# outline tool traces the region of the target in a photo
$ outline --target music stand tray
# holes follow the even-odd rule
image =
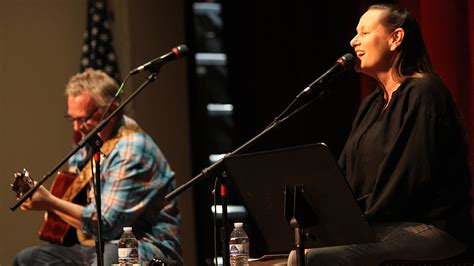
[[[284,210],[284,196],[285,186],[290,187],[297,185],[303,185],[304,197],[317,215],[319,223],[304,230],[316,239],[306,239],[305,247],[309,248],[364,243],[379,241],[361,211],[345,178],[341,172],[328,147],[323,143],[317,143],[308,145],[241,155],[231,156],[224,160],[224,166],[230,182],[234,187],[247,210],[250,218],[256,227],[257,239],[250,240],[258,243],[258,249],[255,255],[287,253],[294,248],[294,233],[285,219]]]

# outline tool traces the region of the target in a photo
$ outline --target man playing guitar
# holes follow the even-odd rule
[[[165,202],[164,196],[175,188],[174,174],[160,150],[150,137],[142,131],[135,121],[122,114],[117,114],[98,135],[104,142],[101,152],[105,154],[101,166],[101,185],[102,237],[105,241],[104,252],[104,265],[110,265],[117,262],[117,247],[114,241],[120,237],[123,226],[132,226],[139,243],[140,262],[149,261],[155,258],[174,263],[182,263],[178,233],[180,216],[176,201]],[[42,210],[56,216],[69,225],[75,234],[60,238],[70,243],[52,244],[27,248],[19,252],[15,258],[14,265],[60,265],[69,264],[88,265],[97,263],[93,238],[96,234],[96,207],[94,199],[90,196],[93,185],[90,149],[86,147],[69,159],[69,168],[78,173],[62,196],[56,196],[42,186],[21,206],[21,210]],[[68,108],[65,117],[72,122],[74,133],[83,137],[97,125],[109,105],[116,109],[120,100],[114,99],[118,86],[114,80],[101,71],[88,69],[84,72],[73,76],[66,86],[67,104]]]

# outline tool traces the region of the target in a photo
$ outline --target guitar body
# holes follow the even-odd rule
[[[41,227],[39,233],[39,238],[46,241],[60,245],[64,244],[64,239],[70,227],[70,225],[62,220],[61,218],[52,212],[48,212],[45,221]],[[64,195],[74,181],[77,175],[69,172],[60,171],[55,178],[51,186],[50,190],[52,194],[62,199]]]

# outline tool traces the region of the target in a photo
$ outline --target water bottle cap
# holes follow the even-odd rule
[[[131,232],[132,231],[132,227],[123,227],[123,231],[126,232]]]
[[[242,228],[243,227],[243,223],[241,222],[236,222],[235,224],[234,222],[234,227],[238,228]]]

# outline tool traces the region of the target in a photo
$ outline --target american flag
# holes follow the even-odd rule
[[[112,46],[112,37],[107,10],[106,0],[88,0],[87,5],[87,27],[84,36],[84,43],[82,49],[80,68],[81,72],[88,68],[98,69],[102,70],[117,81],[120,85],[120,73],[119,75],[117,60],[115,52]]]

